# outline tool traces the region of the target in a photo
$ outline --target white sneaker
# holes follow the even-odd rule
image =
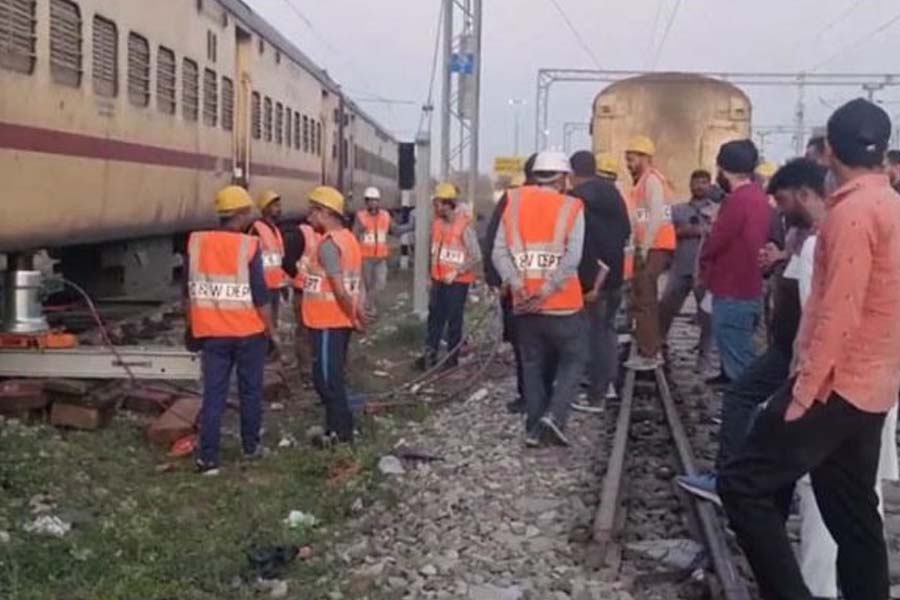
[[[618,395],[614,384],[610,383],[607,390],[606,395],[606,399],[617,399]]]
[[[658,355],[653,357],[646,357],[639,354],[636,354],[627,361],[624,366],[628,369],[638,371],[650,371],[655,369],[662,365],[662,361]]]

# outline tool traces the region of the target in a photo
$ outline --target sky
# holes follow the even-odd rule
[[[539,68],[600,68],[614,70],[800,72],[833,73],[837,72],[900,73],[900,3],[894,0],[484,0],[483,41],[481,167],[488,171],[495,157],[513,154],[515,111],[520,111],[522,154],[533,150],[536,77]],[[401,140],[413,140],[419,127],[421,108],[427,98],[441,0],[244,0],[325,69],[343,86],[346,92]],[[589,122],[592,100],[606,83],[559,84],[554,87],[551,99],[551,145],[563,149],[563,123]],[[791,125],[797,102],[797,89],[742,87],[754,103],[754,126]],[[831,111],[845,101],[864,94],[860,88],[808,88],[806,95],[807,123],[823,125]],[[766,155],[779,162],[793,155],[790,136],[771,135],[767,137]],[[875,96],[900,124],[900,87],[880,92]],[[572,149],[591,147],[587,132],[572,136]],[[435,103],[439,100],[440,73],[433,90]],[[583,45],[567,25],[563,13],[583,41]],[[439,118],[434,119],[433,137],[439,134]],[[525,103],[517,108],[510,105],[511,98]]]

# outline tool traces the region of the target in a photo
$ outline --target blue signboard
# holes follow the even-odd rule
[[[451,58],[451,72],[467,75],[472,75],[474,72],[475,63],[474,54],[470,53],[462,54],[458,53],[454,53]]]

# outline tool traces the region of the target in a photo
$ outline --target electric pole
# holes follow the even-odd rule
[[[443,85],[441,103],[441,142],[440,173],[443,180],[455,180],[461,181],[465,198],[473,206],[478,181],[481,69],[482,41],[482,0],[443,0]]]

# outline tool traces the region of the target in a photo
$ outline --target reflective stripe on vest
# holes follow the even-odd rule
[[[664,191],[664,196],[668,196],[666,192],[671,190],[670,186],[662,174],[658,170],[651,168],[642,175],[632,191],[630,206],[634,214],[633,224],[634,240],[637,245],[643,245],[648,226],[649,216],[647,193],[647,183],[650,177],[657,177]],[[652,249],[674,250],[676,245],[676,238],[675,229],[672,221],[671,208],[668,203],[668,198],[664,198],[666,202],[666,208],[663,220],[658,229],[654,240],[651,245]]]
[[[355,314],[348,315],[337,301],[329,278],[319,259],[319,253],[325,240],[330,239],[337,245],[340,252],[341,268],[343,283],[351,297],[354,305],[354,313],[359,303],[361,283],[362,257],[360,247],[354,235],[346,228],[324,234],[317,246],[317,250],[311,257],[308,274],[304,284],[301,307],[304,324],[308,327],[315,329],[354,328]]]
[[[253,227],[260,239],[265,280],[269,289],[279,289],[287,285],[287,277],[282,267],[285,249],[282,235],[279,229],[265,222],[259,220],[254,223]]]
[[[386,210],[380,209],[374,217],[366,210],[358,211],[357,216],[363,228],[360,239],[360,246],[363,258],[385,258],[389,256],[390,249],[387,242],[391,221],[390,215]]]
[[[296,264],[297,273],[293,281],[293,286],[295,289],[302,290],[305,284],[306,278],[309,272],[309,267],[311,260],[317,250],[317,246],[321,238],[320,234],[316,233],[314,229],[308,224],[300,224],[299,229],[304,241],[304,250]]]
[[[210,231],[191,233],[188,244],[189,264],[188,283],[189,317],[192,334],[197,338],[214,337],[244,337],[262,333],[266,328],[253,302],[250,283],[249,264],[258,249],[258,241],[251,236],[239,233]]]
[[[471,270],[460,272],[469,258],[465,244],[465,231],[470,225],[470,218],[462,213],[456,213],[451,223],[437,217],[432,224],[431,275],[432,279],[443,282],[449,275],[454,274],[454,283],[472,283],[475,279],[475,272]]]
[[[541,188],[527,186],[509,191],[509,201],[503,216],[503,222],[506,241],[516,267],[520,273],[526,290],[529,294],[538,293],[545,283],[558,268],[576,219],[583,212],[583,205],[580,200]],[[583,307],[583,297],[577,274],[573,273],[540,307],[540,312],[577,311]]]

